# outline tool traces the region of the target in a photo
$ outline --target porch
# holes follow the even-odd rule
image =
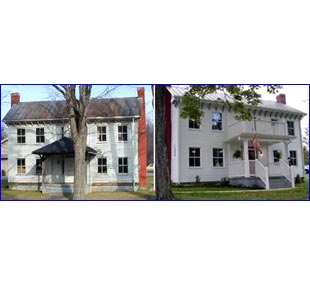
[[[254,186],[268,190],[270,189],[289,188],[294,188],[295,184],[293,167],[289,165],[286,159],[289,155],[288,148],[289,140],[280,140],[261,138],[258,135],[257,137],[261,145],[261,149],[262,153],[258,152],[251,144],[252,138],[249,137],[245,138],[238,138],[227,143],[228,155],[228,168],[230,181],[232,185],[250,187]],[[279,156],[275,159],[274,152],[279,152]],[[276,151],[275,149],[280,149],[280,151]]]

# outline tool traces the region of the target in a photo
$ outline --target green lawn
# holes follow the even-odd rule
[[[308,175],[305,180],[302,184],[297,184],[295,189],[288,190],[270,191],[260,190],[262,191],[252,191],[244,189],[238,188],[238,190],[245,190],[242,192],[232,192],[237,188],[227,187],[203,187],[181,188],[172,188],[176,200],[308,200]]]
[[[263,190],[259,191],[254,191],[238,188],[242,192],[233,192],[237,188],[227,187],[184,187],[172,188],[176,200],[308,200],[308,177],[307,175],[305,182],[297,185],[295,189],[290,190],[272,191],[267,191]],[[147,190],[139,190],[136,192],[95,192],[86,195],[85,199],[88,200],[155,200],[155,193],[149,189],[151,189],[153,182],[153,178],[148,178],[147,183]],[[59,199],[68,200],[72,199],[72,195],[64,197],[61,196],[52,198],[48,195],[33,191],[22,191],[10,190],[3,184],[2,195],[2,200],[44,200]]]

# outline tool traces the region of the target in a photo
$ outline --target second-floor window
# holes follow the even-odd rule
[[[221,113],[213,112],[212,115],[212,130],[222,130],[222,115]]]
[[[97,127],[97,131],[98,137],[97,137],[99,142],[103,142],[106,141],[107,137],[106,132],[106,126],[100,126],[102,127]]]
[[[39,143],[44,143],[45,141],[44,128],[36,128],[36,142]]]
[[[287,121],[288,135],[294,136],[295,135],[294,128],[294,122],[292,121]]]
[[[127,125],[122,125],[118,126],[118,141],[127,141],[127,137],[128,137],[127,133],[128,129],[127,131]]]
[[[189,167],[200,167],[200,148],[189,148]]]
[[[24,158],[21,158],[17,159],[17,174],[24,174],[26,173],[26,169],[25,160]]]
[[[26,136],[25,129],[17,129],[17,143],[21,144],[22,143],[26,143]]]
[[[101,174],[106,174],[107,172],[107,158],[105,157],[100,157],[102,158],[98,158],[98,173]]]
[[[193,119],[189,119],[189,128],[192,129],[200,129],[200,124],[196,121],[198,120]]]

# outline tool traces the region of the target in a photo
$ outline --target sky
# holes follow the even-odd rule
[[[38,101],[52,100],[54,98],[60,100],[61,98],[55,93],[55,89],[50,85],[1,85],[1,99],[3,96],[7,96],[3,101],[1,105],[1,120],[6,114],[10,108],[10,93],[15,92],[19,92],[21,97],[21,102]],[[153,99],[150,85],[123,85],[114,90],[108,97],[137,97],[137,87],[144,87],[145,91],[146,113],[148,118],[153,118],[153,108],[152,99]],[[93,85],[92,90],[92,97],[97,97],[104,91],[107,86],[105,85]]]
[[[2,85],[1,90],[3,95],[7,94],[8,96],[1,107],[1,120],[10,108],[10,98],[9,94],[12,92],[19,92],[21,95],[21,101],[28,101],[51,100],[51,98],[55,93],[54,89],[49,85]],[[284,93],[286,96],[287,105],[309,114],[309,85],[283,85],[279,92],[280,93]],[[125,85],[116,89],[110,96],[113,97],[133,97],[137,96],[137,85]],[[147,117],[152,118],[153,116],[152,94],[150,85],[138,85],[145,87],[146,107]],[[260,91],[262,95],[262,99],[275,101],[276,95],[267,93],[266,89],[262,88]],[[95,98],[103,91],[106,86],[102,85],[93,85],[92,94]],[[302,131],[309,125],[309,116],[307,115],[302,119],[301,123]]]

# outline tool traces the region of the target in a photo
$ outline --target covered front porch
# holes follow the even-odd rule
[[[41,166],[36,166],[41,168],[41,189],[42,193],[55,193],[59,192],[66,193],[73,193],[74,173],[74,145],[72,139],[64,137],[63,138],[43,147],[33,151],[33,154],[39,155],[41,160]],[[89,164],[90,160],[98,153],[93,148],[87,147],[86,154],[86,159]],[[88,184],[88,179],[87,172],[85,172],[86,181]]]
[[[260,145],[260,152],[252,145],[253,136],[247,136],[234,138],[226,142],[228,153],[228,168],[230,181],[232,185],[240,185],[248,187],[256,186],[257,187],[266,189],[295,188],[294,173],[292,168],[289,164],[288,158],[289,156],[288,145],[291,139],[286,136],[278,136],[279,138],[263,136],[257,135],[257,139]]]

